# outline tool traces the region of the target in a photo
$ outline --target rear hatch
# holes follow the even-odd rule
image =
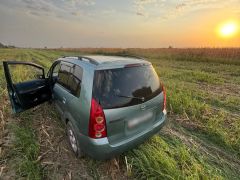
[[[100,104],[103,109],[105,115],[107,128],[107,134],[110,144],[115,145],[129,139],[132,139],[136,135],[152,127],[154,123],[155,123],[161,119],[163,107],[163,96],[162,87],[157,74],[152,66],[153,65],[144,65],[139,65],[129,66],[121,68],[102,70],[96,70],[94,76],[93,98]]]

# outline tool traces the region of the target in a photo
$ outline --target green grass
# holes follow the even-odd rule
[[[148,58],[153,64],[156,70],[167,89],[167,99],[170,123],[166,126],[166,130],[155,136],[145,143],[121,156],[122,162],[128,161],[128,164],[122,165],[123,170],[128,167],[128,175],[134,178],[141,179],[237,179],[240,175],[240,102],[239,92],[240,88],[240,64],[239,49],[148,49],[144,50],[138,49],[101,49],[57,50],[17,49],[0,49],[0,61],[10,59],[34,62],[43,66],[48,69],[54,59],[66,55],[97,54],[117,55],[118,54],[134,54]],[[37,115],[28,111],[13,119],[18,119],[21,123],[17,123],[13,129],[16,139],[15,149],[17,169],[18,175],[30,179],[40,179],[44,178],[44,173],[40,163],[36,161],[40,152],[40,148],[35,131],[31,125],[33,120]],[[98,166],[103,163],[87,159],[89,168],[89,173],[95,178],[100,178],[102,171]],[[6,85],[3,74],[2,66],[0,66],[0,84],[1,102],[7,97]],[[14,71],[17,80],[20,81],[25,78],[30,78],[27,73],[22,73],[23,69]],[[237,162],[230,162],[232,156]],[[48,112],[50,118],[52,113]]]
[[[239,126],[240,127],[239,117],[233,117],[223,108],[217,111],[211,107],[213,103],[206,103],[202,98],[206,95],[195,91],[190,88],[186,88],[185,83],[180,83],[180,84],[169,81],[167,84],[167,89],[169,90],[167,96],[169,108],[167,109],[171,109],[173,113],[181,115],[187,114],[188,118],[190,118],[197,126],[202,128],[199,130],[205,131],[209,136],[209,138],[215,140],[213,141],[220,144],[218,145],[223,145],[235,149],[237,154],[238,152],[239,154],[240,144],[239,140],[240,134]],[[219,107],[224,107],[224,105],[226,110],[227,109],[233,105],[229,102],[225,102],[225,104]],[[236,110],[233,108],[240,104],[236,102],[232,109]],[[212,97],[213,100],[216,97]],[[203,97],[200,96],[203,95]]]
[[[17,174],[21,177],[24,177],[28,179],[42,179],[43,175],[43,170],[41,166],[37,160],[38,156],[39,156],[40,148],[37,138],[31,126],[31,121],[29,112],[26,112],[21,114],[18,118],[22,119],[21,120],[21,125],[17,125],[17,124],[12,126],[15,137],[14,144],[15,144],[15,148],[14,150],[17,162],[16,165]]]
[[[42,179],[42,169],[39,163],[37,162],[36,161],[38,156],[39,150],[39,146],[37,142],[36,138],[33,138],[34,136],[33,130],[31,133],[31,129],[23,127],[15,127],[14,132],[16,137],[16,141],[15,148],[17,155],[20,160],[16,163],[17,172],[21,177],[25,177],[28,179]]]
[[[197,152],[197,147],[189,148],[183,144],[177,139],[170,137],[164,137],[162,134],[162,137],[158,136],[154,136],[150,141],[142,145],[137,149],[133,150],[130,155],[135,171],[135,176],[139,179],[157,179],[155,178],[164,179],[208,179],[206,178],[215,179],[222,179],[221,172],[219,169],[207,163],[203,156]]]

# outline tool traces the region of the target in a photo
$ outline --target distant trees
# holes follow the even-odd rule
[[[0,48],[16,48],[16,47],[12,45],[8,45],[8,46],[3,44],[3,43],[0,42]]]
[[[5,46],[7,48],[17,48],[13,45],[8,45],[7,47]]]
[[[0,42],[0,48],[5,48],[5,45]]]

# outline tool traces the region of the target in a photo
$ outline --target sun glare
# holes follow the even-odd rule
[[[221,26],[219,30],[220,35],[224,37],[229,37],[234,35],[237,31],[238,27],[237,28],[237,23],[233,22],[228,22],[230,23],[226,23]]]

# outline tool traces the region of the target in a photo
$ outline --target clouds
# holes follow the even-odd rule
[[[162,1],[156,0],[135,0],[134,3],[135,10],[137,15],[141,16],[145,16],[145,17],[149,15],[149,11],[148,13],[147,8],[152,6],[157,7],[159,7],[160,3],[166,1],[164,0],[160,0]]]
[[[0,0],[0,39],[4,42],[24,46],[43,47],[41,46],[56,47],[63,46],[67,47],[92,46],[110,46],[135,47],[139,46],[150,47],[154,47],[172,44],[176,41],[180,44],[186,45],[184,42],[188,43],[185,38],[190,42],[194,41],[197,36],[203,42],[203,33],[211,33],[217,25],[221,22],[228,18],[240,19],[240,0],[142,0]],[[214,36],[211,34],[206,39]]]
[[[192,12],[223,8],[229,6],[234,6],[240,10],[240,4],[239,0],[227,0],[229,1],[221,0],[184,0],[180,1],[176,0],[130,0],[132,1],[126,0],[84,0],[14,0],[1,0],[1,7],[2,3],[9,6],[9,8],[17,8],[24,12],[28,13],[29,15],[36,16],[53,17],[55,18],[77,20],[85,18],[97,18],[106,17],[114,14],[118,14],[124,16],[128,14],[130,18],[136,16],[136,15],[145,19],[161,19],[165,20],[177,17],[183,15],[188,14]]]
[[[12,9],[19,9],[24,12],[28,13],[29,15],[41,17],[56,18],[71,20],[80,20],[86,18],[93,18],[110,17],[114,15],[125,17],[127,16],[130,19],[136,16],[143,19],[160,20],[160,19],[165,20],[175,18],[179,16],[188,14],[192,12],[203,10],[224,8],[230,6],[235,6],[236,11],[240,9],[240,0],[180,0],[131,0],[133,1],[125,0],[60,0],[1,0],[0,6],[5,5]]]
[[[3,4],[0,4],[13,9],[18,10],[29,14],[30,15],[44,17],[63,18],[69,19],[77,17],[81,17],[79,16],[82,15],[86,16],[90,14],[90,10],[95,4],[95,0],[17,0],[14,2],[11,0],[3,0]]]
[[[236,9],[240,10],[240,1],[238,0],[227,0],[229,1],[221,0],[183,0],[180,2],[176,0],[167,0],[169,1],[163,0],[135,0],[134,3],[134,10],[135,14],[146,18],[166,19],[175,18],[175,17],[190,13],[202,10],[215,10],[217,9],[230,7],[232,8],[235,6]]]
[[[219,9],[223,10],[226,9],[232,9],[236,7],[237,8],[240,10],[240,1],[238,0],[227,0],[229,1],[223,0],[189,0],[185,0],[184,3],[177,5],[176,8],[177,10],[181,9],[181,14],[187,14],[196,12],[201,11],[215,11]]]
[[[179,3],[181,4],[177,4],[176,7],[177,10],[182,9],[187,5],[184,3]]]

